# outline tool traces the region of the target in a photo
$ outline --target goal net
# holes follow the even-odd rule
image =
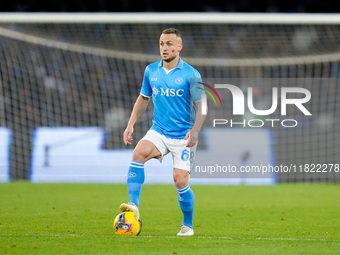
[[[337,15],[229,14],[171,14],[165,13],[123,14],[3,14],[0,18],[0,129],[10,137],[5,144],[0,143],[9,153],[0,155],[2,172],[10,172],[11,179],[28,179],[32,165],[34,148],[40,140],[36,138],[39,128],[68,128],[96,127],[104,131],[104,138],[101,145],[104,151],[132,149],[123,144],[122,135],[134,103],[139,93],[145,67],[149,64],[160,59],[158,45],[160,33],[167,27],[176,27],[182,31],[184,47],[180,57],[200,72],[203,79],[221,81],[237,85],[244,91],[248,87],[255,87],[258,100],[254,105],[260,108],[267,97],[272,98],[272,87],[303,87],[311,92],[311,100],[304,105],[313,115],[307,117],[296,107],[287,107],[287,116],[280,116],[280,104],[277,111],[267,118],[276,119],[295,119],[298,123],[297,127],[287,128],[279,124],[273,127],[263,126],[273,133],[273,148],[276,164],[295,168],[294,172],[277,172],[278,182],[340,182],[340,174],[337,166],[340,158],[340,19]],[[207,129],[214,118],[231,119],[232,100],[231,94],[220,92],[223,101],[227,107],[222,110],[209,101],[209,111],[205,125]],[[93,132],[84,130],[79,134],[52,142],[44,150],[44,164],[49,165],[49,150],[70,143],[75,143],[93,137]],[[152,105],[135,126],[134,140],[138,141],[150,127],[153,116]]]

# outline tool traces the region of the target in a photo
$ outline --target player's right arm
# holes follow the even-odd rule
[[[123,135],[123,138],[125,145],[131,144],[132,140],[133,142],[132,134],[134,131],[134,125],[137,121],[141,115],[146,109],[149,103],[150,99],[149,97],[144,96],[140,94],[137,99],[134,106],[128,123]]]

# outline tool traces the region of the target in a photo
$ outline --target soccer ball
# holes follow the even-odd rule
[[[121,213],[115,218],[115,219],[113,223],[113,228],[114,230],[116,235],[130,235],[134,236],[138,235],[141,231],[142,227],[142,223],[138,216],[134,213],[129,211]]]

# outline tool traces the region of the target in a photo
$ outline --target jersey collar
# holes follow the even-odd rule
[[[179,57],[179,61],[177,67],[174,69],[182,69],[183,67],[183,62],[181,58],[182,57]],[[160,60],[158,66],[159,67],[163,67],[163,60]]]

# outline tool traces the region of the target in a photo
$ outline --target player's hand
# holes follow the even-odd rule
[[[133,127],[128,126],[125,130],[123,134],[123,140],[125,144],[126,145],[131,144],[132,140],[133,142],[132,134],[134,131]]]
[[[192,147],[196,144],[198,140],[198,134],[200,133],[194,130],[190,130],[186,135],[184,139],[188,141],[187,142],[186,147]]]

